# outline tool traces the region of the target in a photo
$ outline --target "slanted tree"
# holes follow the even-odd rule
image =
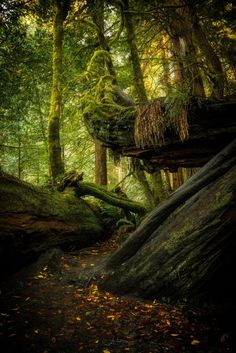
[[[168,297],[173,300],[190,299],[198,299],[200,294],[206,296],[210,286],[214,285],[219,290],[222,285],[228,285],[227,290],[232,290],[232,282],[224,271],[230,271],[231,266],[235,265],[235,257],[231,248],[235,245],[234,229],[235,225],[235,211],[236,171],[235,164],[236,140],[234,140],[176,191],[164,202],[150,213],[136,230],[114,254],[108,260],[106,264],[107,276],[102,282],[102,287],[121,293],[149,298]]]
[[[213,48],[211,44],[207,38],[203,30],[197,15],[196,12],[192,15],[193,17],[193,36],[200,50],[202,55],[205,57],[207,65],[208,71],[208,75],[212,83],[212,89],[211,96],[214,98],[222,98],[224,94],[224,83],[225,79],[221,63],[217,54]]]

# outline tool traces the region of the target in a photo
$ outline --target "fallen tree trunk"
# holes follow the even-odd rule
[[[126,198],[118,196],[115,192],[108,191],[101,187],[92,183],[79,182],[75,188],[75,191],[78,196],[90,195],[100,199],[112,205],[141,215],[145,214],[147,210],[145,208],[142,204],[138,203],[139,202],[132,201]]]
[[[72,187],[78,197],[84,196],[88,195],[93,196],[108,203],[109,204],[114,206],[119,207],[125,210],[140,214],[141,215],[145,214],[147,211],[143,205],[137,202],[130,200],[126,197],[120,195],[115,192],[106,190],[105,188],[94,183],[82,182],[83,174],[79,174],[73,171],[66,174],[58,186],[58,190],[61,191],[68,187]]]
[[[115,266],[125,261],[136,253],[136,252],[148,239],[152,234],[174,210],[193,195],[218,177],[222,175],[234,165],[236,161],[236,140],[235,140],[210,161],[178,189],[165,201],[158,207],[151,212],[118,252],[112,256],[109,262],[109,266]]]
[[[198,97],[193,97],[189,105],[187,115],[189,127],[189,138],[183,142],[172,128],[167,127],[164,138],[164,142],[161,146],[145,147],[141,148],[136,146],[134,137],[135,115],[136,108],[130,101],[130,113],[126,111],[122,111],[120,115],[115,113],[111,116],[101,115],[100,119],[96,114],[96,119],[92,118],[91,114],[85,116],[85,121],[91,135],[102,142],[106,146],[123,155],[143,159],[147,171],[153,172],[157,169],[162,168],[168,168],[173,171],[180,167],[192,168],[202,166],[236,137],[236,123],[235,119],[236,99],[226,99],[221,100],[201,99]],[[164,99],[157,99],[162,106],[163,112],[167,112],[169,108]]]
[[[80,248],[91,245],[104,238],[104,230],[101,222],[87,202],[75,196],[72,190],[62,193],[55,191],[48,191],[34,187],[11,176],[2,173],[0,176],[0,267],[3,272],[9,273],[14,271],[33,260],[43,252],[53,247],[57,246],[63,249],[76,248]]]
[[[115,254],[108,260],[106,267],[109,273],[108,278],[101,284],[104,288],[124,294],[130,294],[143,297],[168,297],[172,299],[195,298],[201,294],[206,293],[210,283],[218,291],[229,274],[231,266],[235,266],[235,257],[232,250],[235,245],[234,228],[236,224],[236,204],[235,200],[236,188],[236,169],[235,165],[236,145],[236,139],[214,158],[203,168],[178,189],[169,199],[150,213],[140,226]],[[232,283],[230,279],[227,284]]]

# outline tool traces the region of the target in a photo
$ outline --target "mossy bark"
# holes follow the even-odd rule
[[[137,97],[140,104],[144,104],[148,101],[144,84],[143,74],[140,63],[139,57],[138,50],[135,38],[135,32],[131,13],[129,13],[129,0],[125,0],[123,1],[124,7],[124,11],[125,25],[127,33],[127,39],[130,49],[130,54],[131,54],[130,58],[132,66],[133,72],[134,81],[134,85]]]
[[[75,196],[72,190],[64,193],[56,191],[50,191],[34,187],[6,174],[0,175],[0,268],[9,272],[13,271],[32,260],[43,252],[53,247],[70,248],[80,248],[91,245],[104,237],[104,232],[102,224],[87,202]]]
[[[100,47],[104,50],[110,53],[110,48],[104,33],[104,0],[95,0],[88,3],[89,9],[90,10],[93,21],[96,25],[97,34]],[[117,77],[115,69],[111,58],[110,55],[108,57],[107,55],[106,66],[109,73],[112,77],[112,81],[114,85],[117,85]]]
[[[103,185],[106,186],[107,184],[107,152],[106,147],[103,146],[100,142],[96,141],[95,142],[95,183],[99,185]]]
[[[193,168],[202,166],[208,161],[236,136],[236,124],[235,119],[236,99],[226,99],[219,101],[195,97],[191,98],[188,108],[189,138],[183,143],[174,131],[166,126],[164,141],[163,145],[156,148],[139,148],[135,145],[134,136],[134,132],[135,112],[127,115],[121,113],[120,115],[102,116],[101,118],[91,119],[91,116],[85,117],[86,124],[92,136],[100,141],[105,145],[121,154],[121,155],[143,159],[146,170],[153,172],[158,168],[168,168],[175,171],[179,167]],[[169,106],[161,99],[163,112],[168,113]],[[121,106],[124,102],[120,100]]]
[[[236,169],[235,164],[236,140],[224,150],[176,191],[172,197],[151,213],[117,252],[107,261],[108,278],[101,284],[104,288],[121,293],[149,298],[160,297],[168,297],[173,300],[186,298],[195,299],[202,294],[206,295],[210,283],[216,285],[218,275],[224,266],[226,259],[228,260],[228,272],[235,261],[231,247],[235,245],[234,228],[236,224],[235,214],[236,210]]]
[[[134,171],[134,175],[143,190],[146,199],[146,203],[149,210],[151,210],[155,207],[155,203],[154,194],[151,189],[151,188],[147,179],[144,171],[140,162],[141,161],[137,159],[133,159],[132,164],[133,162]]]
[[[123,197],[119,197],[115,192],[108,191],[105,189],[94,184],[90,183],[79,182],[75,187],[75,191],[78,196],[90,195],[100,199],[114,206],[116,206],[124,209],[125,210],[129,210],[129,211],[143,215],[147,212],[146,208],[141,204]]]
[[[205,295],[210,281],[218,283],[218,292],[222,284],[217,276],[225,262],[230,257],[234,264],[232,252],[228,251],[235,245],[234,230],[236,223],[235,216],[236,206],[235,202],[236,180],[236,168],[234,167],[224,175],[224,176],[203,189],[187,201],[185,205],[171,214],[165,222],[154,231],[148,241],[127,261],[115,269],[103,285],[107,289],[121,293],[149,298],[158,298],[165,297],[174,300],[189,299],[198,300],[200,295]],[[232,262],[227,271],[231,271]]]
[[[62,106],[61,88],[62,74],[62,55],[63,33],[63,25],[68,13],[69,9],[70,1],[68,0],[64,2],[57,0],[55,2],[55,12],[53,24],[53,39],[52,72],[53,74],[52,81],[51,98],[50,107],[48,129],[48,138],[49,160],[49,167],[50,175],[53,181],[60,175],[64,173],[64,165],[62,157],[61,149],[60,136],[60,122]]]

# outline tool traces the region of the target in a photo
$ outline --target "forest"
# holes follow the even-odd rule
[[[236,195],[236,6],[233,1],[212,0],[2,0],[0,4],[0,217],[0,345],[5,353],[74,353],[78,352],[111,353],[227,353],[236,351],[235,255]]]

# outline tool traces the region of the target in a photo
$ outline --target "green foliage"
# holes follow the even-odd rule
[[[53,1],[35,1],[3,0],[0,5],[0,22],[1,26],[0,39],[1,44],[0,55],[0,91],[0,127],[1,131],[0,144],[1,155],[0,161],[4,169],[15,175],[36,183],[45,183],[48,179],[47,135],[48,115],[52,73],[51,68]],[[104,120],[127,118],[134,113],[134,108],[125,107],[117,103],[117,94],[112,77],[104,67],[112,60],[116,73],[117,80],[122,90],[132,96],[134,85],[129,55],[130,51],[123,26],[123,19],[121,15],[122,1],[105,3],[104,22],[104,35],[110,50],[99,50],[97,28],[93,22],[87,8],[81,2],[73,2],[65,27],[63,53],[63,77],[62,94],[63,106],[61,124],[61,138],[64,161],[67,170],[74,169],[79,172],[84,171],[86,180],[92,181],[94,176],[94,143],[87,131],[83,119],[93,119],[99,128],[99,121]],[[168,96],[163,100],[167,107],[164,118],[166,127],[176,129],[182,139],[187,137],[186,111],[189,106],[189,87],[184,86],[178,91],[172,88],[176,86],[174,80],[174,61],[171,50],[171,42],[165,27],[175,11],[161,7],[161,2],[156,8],[151,1],[141,2],[129,1],[132,14],[132,19],[135,27],[136,41],[148,96],[155,98],[168,91]],[[228,93],[235,93],[235,8],[230,1],[211,0],[203,6],[194,5],[203,29],[221,61],[228,81]],[[123,184],[126,193],[132,198],[141,201],[145,198],[135,179],[131,176]],[[108,166],[110,172],[109,183],[115,185],[119,180],[113,162],[109,161]],[[166,49],[169,74],[169,82],[165,82],[162,53],[163,48]],[[208,68],[204,58],[198,58],[202,69],[205,87],[208,87]],[[128,169],[125,161],[122,169]]]

